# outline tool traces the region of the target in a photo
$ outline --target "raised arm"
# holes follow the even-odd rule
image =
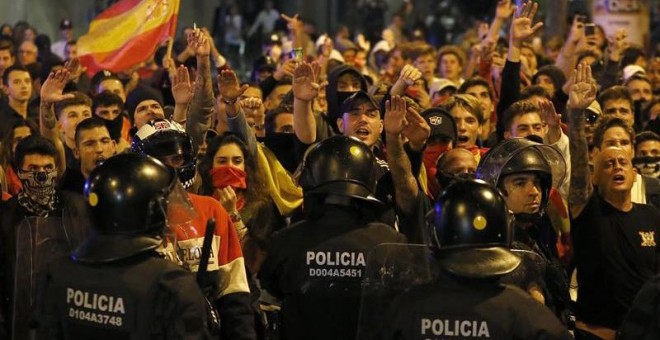
[[[219,94],[226,106],[227,121],[229,129],[241,137],[248,146],[250,153],[254,155],[256,152],[256,138],[247,123],[239,101],[240,96],[247,90],[248,85],[241,86],[234,71],[228,69],[222,71],[218,77],[218,84]]]
[[[533,19],[539,4],[529,2],[522,5],[517,11],[515,5],[513,10],[514,16],[511,25],[509,35],[509,46],[507,58],[502,74],[502,85],[500,91],[500,99],[497,108],[497,120],[496,129],[498,140],[502,140],[504,135],[504,119],[503,114],[509,106],[518,100],[520,92],[520,80],[521,54],[520,49],[523,42],[530,38],[542,27],[542,23],[539,22],[532,26]]]
[[[593,186],[591,180],[591,172],[588,163],[588,147],[585,132],[585,119],[584,110],[595,100],[596,94],[596,87],[595,83],[591,77],[591,68],[587,65],[578,65],[573,75],[573,84],[570,91],[567,107],[569,114],[569,148],[571,156],[571,176],[569,194],[569,205],[571,214],[573,218],[578,217],[591,197],[593,190]]]
[[[430,128],[423,118],[412,108],[406,109],[406,103],[404,99],[398,96],[393,96],[390,100],[386,101],[385,108],[384,127],[386,134],[387,157],[394,185],[395,195],[395,199],[398,210],[405,214],[410,214],[414,209],[414,205],[417,201],[416,198],[419,193],[419,187],[416,179],[412,171],[411,163],[404,149],[404,139],[414,140],[419,141],[427,139],[430,134]]]
[[[316,121],[313,114],[312,104],[322,86],[318,81],[318,77],[321,68],[318,62],[310,64],[303,62],[298,65],[294,71],[292,89],[294,96],[294,105],[293,109],[294,119],[294,132],[296,136],[302,143],[311,144],[315,142],[317,138],[316,133]]]
[[[411,65],[405,65],[400,72],[399,77],[395,83],[390,90],[390,95],[395,96],[403,95],[407,88],[415,83],[415,81],[421,78],[422,74],[418,69]]]
[[[201,29],[196,29],[187,37],[188,41],[188,47],[196,57],[197,63],[197,68],[196,79],[194,85],[194,92],[189,107],[185,127],[191,137],[196,148],[202,144],[204,133],[210,128],[215,110],[211,75],[210,68],[210,58],[211,48],[210,39]]]
[[[41,87],[40,96],[41,100],[40,107],[40,117],[39,121],[40,129],[40,134],[51,141],[55,146],[59,155],[59,162],[58,167],[60,171],[60,176],[66,171],[66,159],[64,145],[60,137],[60,131],[54,111],[54,104],[65,99],[73,98],[74,94],[62,94],[70,76],[70,69],[78,67],[78,60],[74,58],[71,62],[67,63],[66,67],[51,73]]]

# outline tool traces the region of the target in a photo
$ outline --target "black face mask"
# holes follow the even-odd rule
[[[643,100],[637,100],[633,101],[635,120],[636,124],[638,121],[640,125],[646,122],[651,118],[648,114],[650,114],[650,109],[646,116],[644,116],[643,107],[646,105],[647,101],[642,99]]]
[[[104,122],[109,132],[111,139],[112,139],[117,142],[121,138],[121,134],[123,126],[123,114],[119,114],[116,118],[112,120],[108,120],[104,119]]]
[[[294,147],[294,134],[288,133],[276,133],[267,133],[265,139],[265,144],[275,155],[284,168],[292,174],[295,172],[297,165],[293,151]]]

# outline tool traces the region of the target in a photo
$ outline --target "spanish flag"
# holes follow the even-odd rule
[[[77,45],[79,58],[90,76],[101,70],[105,69],[117,72],[127,69],[149,59],[160,44],[175,33],[178,15],[180,0],[121,0],[97,16],[90,24],[88,33],[79,39]]]

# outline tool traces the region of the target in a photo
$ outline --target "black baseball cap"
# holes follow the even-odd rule
[[[443,109],[439,108],[431,108],[422,112],[422,115],[431,128],[431,132],[430,137],[436,137],[445,138],[451,140],[455,140],[457,135],[457,130],[455,122],[453,118],[449,112]]]

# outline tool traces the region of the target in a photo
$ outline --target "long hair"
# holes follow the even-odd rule
[[[237,145],[243,154],[245,169],[247,176],[247,188],[245,194],[245,205],[241,212],[241,217],[246,221],[256,214],[256,211],[262,206],[264,201],[268,201],[269,196],[266,184],[264,180],[259,174],[255,157],[249,153],[247,146],[236,134],[229,132],[223,134],[215,137],[209,142],[207,150],[199,165],[199,171],[202,178],[202,192],[204,195],[211,196],[215,190],[210,173],[213,168],[213,161],[217,152],[222,146],[232,144]]]

